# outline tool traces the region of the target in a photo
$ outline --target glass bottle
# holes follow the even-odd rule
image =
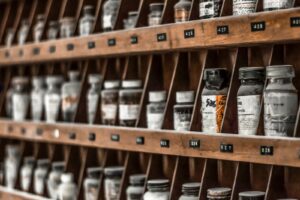
[[[124,25],[124,29],[131,29],[135,28],[137,21],[139,12],[137,11],[130,11],[132,12],[128,12],[128,18],[123,20]]]
[[[93,13],[94,13],[94,6],[90,5],[85,5],[83,9],[83,16],[80,20],[79,28],[80,36],[85,36],[91,34],[93,30],[93,28],[95,21],[95,17]]]
[[[244,67],[239,69],[239,78],[241,81],[241,85],[238,91],[237,98],[238,122],[238,133],[242,135],[256,135],[259,122],[260,118],[261,104],[262,95],[264,87],[265,75],[265,67]]]
[[[284,9],[292,8],[293,6],[293,2],[295,1],[291,0],[264,0],[263,3],[263,7],[264,11],[268,11]]]
[[[150,7],[150,12],[148,16],[148,26],[156,26],[161,24],[162,16],[164,5],[164,3],[152,3],[148,6]]]
[[[90,85],[89,92],[88,90],[87,96],[88,120],[89,124],[93,124],[95,121],[95,119],[99,102],[100,97],[101,93],[102,82],[103,80],[103,76],[99,74],[90,74],[89,76],[89,80],[88,80]]]
[[[100,178],[102,174],[103,170],[101,167],[95,167],[93,168],[88,168],[87,171],[88,176],[84,181],[85,200],[97,200],[99,187],[100,185]]]
[[[105,32],[110,31],[112,31],[116,22],[120,5],[120,0],[108,0],[104,3],[103,8],[102,23],[102,27]]]
[[[117,200],[120,191],[121,181],[122,176],[124,171],[124,167],[108,167],[104,169],[105,179],[104,183],[105,185],[105,200]]]
[[[21,121],[25,120],[28,112],[29,104],[29,91],[28,89],[29,79],[25,77],[16,77],[14,80],[14,89],[12,97],[12,102],[13,118],[14,120]]]
[[[186,183],[182,185],[182,194],[178,200],[199,200],[199,195],[201,184],[202,183],[198,183],[197,182],[193,183]]]
[[[76,23],[75,18],[69,17],[65,17],[60,20],[60,38],[69,38],[74,36],[75,31],[76,27]]]
[[[149,92],[149,103],[147,106],[147,127],[150,129],[161,129],[163,124],[164,118],[165,109],[166,105],[166,99],[167,95],[166,91],[152,91],[154,92]]]
[[[140,80],[126,80],[122,81],[122,88],[119,92],[119,123],[121,126],[134,127],[136,123],[136,121],[139,115],[140,107],[140,103],[141,97],[143,90],[141,89],[142,85],[142,81]]]
[[[12,78],[11,84],[9,89],[8,90],[6,94],[5,101],[5,106],[6,114],[8,118],[12,118],[13,116],[13,99],[12,99],[14,91],[16,80],[17,77],[13,77],[15,78]]]
[[[47,190],[50,198],[53,199],[58,199],[58,189],[61,182],[61,176],[63,173],[65,169],[65,162],[61,161],[63,162],[53,162],[52,164],[52,168],[50,173],[49,174],[47,181]]]
[[[126,192],[127,196],[127,200],[139,200],[143,199],[144,189],[145,184],[146,176],[145,174],[137,174],[129,176],[130,186],[128,186]]]
[[[21,166],[20,177],[21,177],[20,180],[21,189],[26,192],[29,191],[32,178],[34,166],[35,164],[35,158],[33,157],[25,157],[24,159],[24,163],[22,167]]]
[[[201,100],[202,126],[202,131],[206,133],[220,133],[221,129],[226,102],[228,89],[228,73],[227,69],[223,68],[211,68],[205,70],[204,75],[205,86],[202,92]]]
[[[102,124],[105,125],[116,125],[118,109],[118,104],[119,94],[118,96],[120,85],[120,81],[105,81],[104,84],[104,90],[102,90],[101,95],[101,114]]]
[[[7,48],[8,48],[12,46],[13,40],[15,33],[13,28],[8,28],[6,33],[5,44]]]
[[[48,87],[47,91],[45,95],[45,104],[46,118],[46,122],[49,123],[54,123],[57,121],[60,109],[61,101],[61,85],[63,81],[63,77],[61,76],[48,76],[46,79],[47,87]]]
[[[265,192],[257,191],[248,191],[244,192],[240,192],[239,195],[239,200],[264,200],[265,198]]]
[[[233,15],[236,16],[245,15],[253,13],[257,12],[256,11],[257,0],[233,0]]]
[[[189,131],[190,129],[191,122],[194,105],[194,101],[195,95],[194,91],[183,91],[179,92],[176,92],[176,103],[173,108],[173,116],[174,130],[179,131]]]
[[[175,18],[175,22],[177,23],[181,22],[185,22],[189,20],[190,13],[192,4],[191,0],[179,0],[179,2],[174,6]]]
[[[61,179],[61,183],[59,187],[59,200],[76,200],[78,192],[76,184],[74,182],[74,177],[72,173],[64,173],[66,174],[62,174]]]
[[[221,9],[223,4],[223,0],[200,0],[199,7],[199,15],[200,19],[205,19],[219,17],[221,13]]]
[[[59,23],[56,21],[51,21],[50,20],[49,25],[47,32],[47,39],[49,40],[53,40],[57,39],[59,31]]]
[[[44,106],[45,89],[45,81],[43,77],[34,77],[32,81],[33,89],[31,92],[31,115],[33,120],[36,121],[41,121],[42,119],[43,112]]]
[[[169,180],[165,179],[155,179],[153,180],[149,180],[147,183],[147,189],[148,191],[144,194],[143,199],[144,200],[169,200],[170,196],[169,187]]]
[[[50,163],[48,159],[40,159],[38,160],[37,161],[37,167],[34,172],[34,192],[39,195],[43,195],[45,187],[45,183],[48,171],[49,165]]]
[[[231,192],[232,192],[231,188],[225,188],[219,187],[221,188],[211,188],[207,190],[207,199],[210,200],[230,200],[231,198]]]
[[[6,150],[5,165],[5,184],[7,188],[13,189],[15,186],[17,177],[21,154],[21,150],[19,145],[6,145],[5,150]]]
[[[45,16],[41,14],[37,16],[37,21],[34,27],[33,28],[33,37],[35,42],[40,42],[42,38],[42,37],[45,27],[46,20],[45,22]]]
[[[20,45],[24,45],[27,39],[29,33],[30,25],[28,19],[24,19],[21,21],[21,25],[18,33],[18,44]]]
[[[268,84],[264,92],[264,121],[265,135],[268,136],[283,136],[281,137],[293,136],[294,128],[296,120],[297,115],[298,101],[298,92],[293,84],[292,80],[295,76],[294,68],[290,65],[280,65],[278,66],[268,66],[266,70]]]

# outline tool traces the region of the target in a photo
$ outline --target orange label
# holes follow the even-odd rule
[[[217,128],[216,132],[219,133],[221,132],[221,127],[223,119],[224,112],[226,103],[226,96],[216,96],[216,119],[217,125],[216,130]]]

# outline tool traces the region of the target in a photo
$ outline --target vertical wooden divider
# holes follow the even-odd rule
[[[9,89],[11,85],[13,71],[13,67],[9,67],[11,68],[5,68],[5,75],[3,91],[1,95],[0,104],[0,113],[2,117],[7,117],[6,114],[6,110],[5,106],[6,102],[6,96]]]
[[[192,0],[192,4],[190,13],[189,20],[191,21],[200,19],[199,7],[200,1],[201,0]]]
[[[221,17],[225,16],[229,16],[233,15],[233,7],[232,9],[233,5],[233,0],[223,0],[223,4],[221,9],[220,14]]]
[[[165,0],[165,3],[162,15],[162,19],[161,24],[165,24],[174,23],[175,20],[174,19],[175,15],[174,10],[174,5],[179,1],[177,0]]]
[[[123,29],[123,20],[128,18],[128,12],[133,11],[138,11],[138,7],[140,3],[140,0],[124,0],[120,0],[120,6],[118,10],[118,13],[116,21],[114,26],[114,30],[119,30]],[[130,3],[128,2],[130,1]]]
[[[97,0],[96,3],[97,1],[95,8],[95,22],[93,26],[94,26],[93,29],[93,33],[103,32],[102,31],[102,12],[104,1],[105,0]]]
[[[7,2],[5,8],[5,10],[3,10],[3,14],[1,20],[2,18],[0,26],[0,44],[3,44],[4,42],[4,38],[6,37],[4,37],[7,30],[7,25],[9,20],[9,16],[11,12],[12,8],[12,6],[13,2]]]

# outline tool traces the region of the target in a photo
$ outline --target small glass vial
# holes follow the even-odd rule
[[[47,32],[47,39],[49,40],[53,40],[57,39],[59,31],[59,23],[56,21],[51,21],[50,20],[49,25]]]
[[[211,68],[205,70],[204,75],[205,86],[202,92],[201,100],[202,126],[202,131],[206,133],[220,133],[221,129],[226,102],[228,89],[227,82],[228,78],[228,71],[224,68]]]
[[[295,76],[294,68],[290,65],[281,65],[277,66],[267,66],[266,72],[268,83],[266,88],[264,92],[264,127],[266,136],[278,136],[285,137],[293,135],[297,114],[298,102],[298,93],[292,81]]]
[[[50,163],[48,159],[39,159],[41,160],[37,160],[37,167],[34,172],[34,192],[39,195],[43,195],[45,188],[45,183],[48,171],[49,165]]]
[[[261,101],[264,87],[265,75],[265,67],[243,67],[239,69],[239,78],[241,81],[241,85],[238,91],[237,98],[238,122],[238,133],[242,135],[256,135],[259,122],[260,118],[261,105]]]
[[[57,121],[60,109],[61,103],[61,85],[63,81],[63,77],[59,76],[49,76],[46,78],[46,82],[48,87],[47,91],[45,95],[45,104],[46,118],[46,122],[49,123],[54,123]]]
[[[122,90],[119,91],[119,124],[122,126],[130,127],[134,127],[136,123],[136,121],[139,115],[140,109],[140,103],[141,97],[143,90],[141,89],[142,85],[142,81],[140,80],[125,80],[123,81],[122,82]]]
[[[34,42],[36,42],[36,43],[41,41],[45,27],[45,16],[41,14],[37,16],[37,21],[34,27],[33,28],[33,34]]]
[[[30,186],[32,178],[34,166],[35,164],[35,158],[33,157],[25,157],[24,159],[24,163],[22,167],[21,166],[20,177],[21,177],[20,180],[21,189],[26,192],[29,191]]]
[[[207,199],[210,200],[229,200],[231,199],[231,195],[232,189],[230,188],[225,188],[219,187],[221,188],[212,188],[207,190]]]
[[[177,23],[181,22],[185,22],[189,20],[190,13],[192,4],[191,0],[180,0],[177,4],[176,3],[174,7],[175,17],[175,22]]]
[[[92,33],[94,24],[95,22],[94,11],[94,7],[91,5],[86,5],[88,6],[84,6],[83,11],[83,16],[80,20],[79,28],[80,36],[84,36],[89,35]]]
[[[129,185],[126,191],[127,196],[127,200],[139,200],[143,199],[144,189],[145,184],[146,176],[145,174],[135,174],[137,175],[132,175],[129,177],[130,181],[130,187]]]
[[[131,29],[135,28],[137,21],[139,12],[137,11],[130,11],[132,12],[128,12],[128,19],[124,19],[123,21],[124,25],[124,29]]]
[[[152,3],[148,6],[150,7],[150,12],[148,16],[148,26],[156,26],[161,24],[162,16],[164,5],[164,3]]]
[[[265,198],[265,192],[257,191],[245,191],[247,192],[243,192],[239,193],[239,200],[264,200]]]
[[[53,199],[58,199],[58,189],[61,182],[61,175],[64,173],[65,169],[65,162],[61,161],[63,162],[53,162],[52,165],[52,169],[50,173],[49,174],[47,181],[47,190],[50,198]]]
[[[5,184],[7,188],[13,189],[15,186],[17,178],[19,163],[20,163],[21,151],[21,150],[19,145],[7,145],[5,148],[6,152],[5,163]]]
[[[18,33],[18,44],[20,45],[24,45],[27,39],[29,32],[30,27],[28,19],[24,19],[21,21],[21,25]]]
[[[72,173],[64,173],[66,174],[62,174],[61,179],[61,183],[59,187],[59,195],[58,199],[61,200],[76,200],[78,192],[76,184],[74,182],[74,177]]]
[[[223,0],[200,0],[199,7],[199,18],[201,19],[205,19],[219,17],[220,15],[223,2]]]
[[[186,183],[182,185],[182,193],[183,193],[178,200],[199,200],[199,195],[201,184],[202,183],[198,183],[196,182],[194,183]]]
[[[41,121],[42,119],[43,112],[44,106],[44,99],[46,90],[45,89],[45,81],[43,77],[34,77],[32,81],[33,89],[31,92],[31,115],[33,120],[36,121]]]
[[[292,8],[293,6],[293,2],[295,1],[291,0],[264,0],[263,3],[263,7],[264,11],[268,11],[284,9]]]
[[[165,179],[157,179],[153,180],[149,180],[147,183],[147,190],[148,190],[144,195],[143,200],[169,200],[170,196],[169,185],[169,180]]]
[[[194,91],[183,91],[181,92],[176,92],[176,104],[174,105],[173,112],[173,116],[174,130],[179,131],[189,131],[190,129],[191,121],[194,105],[194,101],[195,95]]]
[[[8,46],[8,48],[12,46],[13,40],[15,33],[13,28],[8,28],[6,33],[5,44],[7,48]]]
[[[124,171],[124,167],[109,167],[104,169],[105,179],[104,183],[105,185],[105,200],[117,200],[120,190],[122,176]]]
[[[152,91],[154,92],[149,92],[149,103],[147,106],[147,128],[152,129],[161,129],[163,124],[164,118],[165,109],[166,105],[166,99],[167,95],[166,91]]]
[[[256,11],[257,0],[234,0],[233,3],[233,15],[236,16],[245,15],[253,13],[257,12]]]
[[[14,91],[12,97],[13,119],[17,121],[22,121],[26,119],[29,107],[29,98],[30,100],[28,87],[29,81],[29,79],[25,77],[16,77],[14,80]]]
[[[90,73],[88,83],[89,81],[90,86],[89,90],[87,94],[87,104],[88,116],[88,120],[89,124],[93,124],[95,122],[96,114],[98,106],[101,93],[101,89],[103,80],[103,76],[99,74],[91,74]]]
[[[103,170],[101,167],[96,167],[94,168],[88,168],[87,171],[88,176],[84,181],[85,200],[97,200],[99,187],[100,185],[100,178],[102,174]]]
[[[102,124],[105,125],[116,125],[117,119],[118,108],[118,104],[119,94],[118,96],[120,85],[120,81],[105,81],[104,84],[104,90],[102,90],[101,95],[101,114]]]
[[[76,26],[76,22],[74,18],[70,17],[65,17],[60,20],[60,38],[68,38],[73,37],[75,32]]]
[[[116,22],[119,8],[120,6],[120,0],[108,0],[104,3],[103,8],[102,23],[102,27],[105,32],[110,31],[112,31]]]

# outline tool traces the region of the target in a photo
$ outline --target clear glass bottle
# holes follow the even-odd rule
[[[166,91],[152,91],[154,92],[149,92],[149,103],[147,106],[147,128],[152,129],[161,129],[163,124],[164,119],[164,115],[165,111],[167,94]]]
[[[20,45],[24,45],[27,39],[29,33],[30,27],[30,25],[28,19],[24,19],[21,21],[21,25],[20,28],[18,32],[18,44]]]
[[[65,169],[65,162],[63,161],[59,162],[53,162],[52,164],[52,168],[50,173],[49,174],[47,181],[47,190],[50,198],[53,199],[58,199],[58,189],[61,182],[61,175],[64,173]]]
[[[149,180],[147,183],[147,189],[148,191],[144,194],[143,199],[144,200],[169,200],[170,196],[169,185],[169,180],[165,179],[155,179],[153,180]]]
[[[34,172],[34,192],[39,195],[43,195],[45,188],[45,184],[47,176],[49,166],[50,162],[48,159],[40,159],[38,160],[37,161],[37,167]]]
[[[118,196],[120,191],[121,181],[124,170],[124,167],[108,167],[104,169],[105,179],[104,183],[105,185],[105,200],[118,200]]]
[[[202,92],[201,101],[202,125],[202,131],[206,133],[220,133],[221,129],[226,102],[228,90],[228,73],[227,69],[223,68],[211,68],[205,70],[204,75],[205,86]]]
[[[20,146],[18,145],[6,145],[5,150],[6,150],[5,165],[5,184],[7,188],[13,189],[15,186],[17,178],[19,163],[20,163],[21,151]]]
[[[40,42],[42,38],[45,27],[46,20],[45,22],[45,16],[42,14],[40,14],[37,16],[37,20],[35,26],[33,28],[33,37],[35,42]]]
[[[105,32],[110,31],[112,31],[116,22],[119,8],[121,3],[120,0],[108,0],[104,3],[103,8],[102,23],[102,27]]]
[[[61,183],[59,187],[59,200],[76,200],[77,198],[78,192],[76,184],[74,182],[74,177],[72,173],[64,173],[66,174],[62,174],[61,179]]]
[[[127,200],[139,200],[143,199],[144,189],[145,184],[146,176],[145,174],[137,174],[129,176],[130,186],[128,186],[126,192],[127,196]]]
[[[44,108],[44,99],[46,90],[45,87],[45,81],[43,77],[33,77],[32,83],[33,87],[33,89],[31,92],[31,115],[33,120],[36,121],[41,121],[42,119],[43,112]]]
[[[13,28],[8,28],[6,33],[5,44],[7,48],[11,47],[13,42],[13,37],[14,39],[15,32]]]
[[[253,13],[257,12],[256,11],[257,0],[233,0],[233,15],[236,16],[245,15]]]
[[[148,16],[148,26],[156,26],[161,24],[162,16],[164,5],[164,3],[152,3],[148,6],[150,7],[150,12]]]
[[[179,0],[179,2],[174,6],[175,20],[176,23],[183,22],[185,22],[189,20],[190,13],[192,4],[191,0]]]
[[[186,183],[182,185],[182,194],[178,200],[199,200],[199,195],[201,184],[202,183],[193,182],[195,183]]]
[[[199,7],[199,18],[201,19],[205,19],[218,17],[220,16],[223,3],[223,0],[200,0]]]
[[[90,86],[89,90],[87,94],[87,104],[88,116],[88,120],[89,124],[93,124],[95,121],[96,115],[101,93],[101,89],[103,80],[103,76],[99,74],[90,74],[89,77],[89,82]]]
[[[131,29],[135,28],[137,21],[139,12],[137,11],[130,11],[132,12],[128,12],[128,18],[123,20],[124,28],[124,29],[128,30],[126,29]]]
[[[263,3],[263,7],[264,11],[268,11],[284,9],[292,8],[293,6],[293,2],[295,1],[291,0],[264,0]]]
[[[83,9],[83,15],[81,19],[80,18],[79,28],[79,32],[80,36],[84,36],[89,35],[92,33],[95,21],[94,10],[94,6],[90,5],[85,5]]]
[[[30,188],[33,172],[34,167],[35,163],[35,158],[33,157],[25,157],[24,159],[24,163],[22,167],[21,166],[20,175],[20,181],[21,189],[24,191],[28,192]]]
[[[14,90],[12,96],[12,105],[13,115],[13,119],[17,121],[22,121],[26,119],[28,113],[29,105],[29,98],[30,100],[29,94],[29,90],[28,86],[29,82],[29,79],[25,77],[16,77],[14,80]]]
[[[102,90],[101,95],[101,114],[102,124],[105,125],[115,125],[117,124],[118,104],[119,94],[118,96],[120,85],[120,81],[105,81],[104,84],[104,90]]]
[[[45,95],[45,104],[46,118],[46,122],[49,123],[54,123],[57,121],[60,109],[61,103],[61,85],[63,82],[63,77],[61,76],[48,76],[46,79],[47,87],[48,87],[47,91]]]
[[[139,115],[140,109],[140,103],[141,97],[143,90],[141,89],[142,85],[142,81],[140,80],[125,80],[123,81],[122,82],[122,88],[119,92],[119,124],[122,126],[130,127],[134,127],[136,123],[136,121]]]
[[[221,188],[211,188],[207,190],[207,199],[210,200],[229,200],[231,199],[231,195],[232,189],[230,188],[225,188],[219,187]]]
[[[65,17],[60,20],[60,38],[69,38],[74,36],[76,27],[76,22],[75,18],[69,17]]]
[[[56,21],[51,21],[50,20],[49,25],[47,32],[47,39],[49,40],[53,40],[57,39],[59,31],[59,23]]]
[[[176,103],[173,108],[173,116],[174,130],[179,131],[189,131],[190,129],[191,122],[194,105],[195,92],[193,91],[182,91],[180,92],[176,92]]]
[[[294,68],[290,65],[280,65],[278,66],[268,66],[266,70],[267,80],[268,78],[268,84],[264,92],[264,121],[265,135],[268,136],[283,136],[281,137],[293,136],[294,128],[296,120],[297,115],[298,101],[298,92],[293,84],[292,80],[295,76]]]
[[[97,200],[99,187],[100,185],[100,178],[102,174],[103,170],[101,167],[95,167],[93,168],[88,168],[87,170],[87,174],[88,174],[87,178],[85,178],[84,182],[84,186],[85,200]]]
[[[242,135],[256,135],[259,122],[260,118],[261,104],[262,96],[264,87],[265,75],[265,67],[243,67],[239,69],[239,78],[241,81],[241,85],[238,91],[237,96],[238,123],[238,133]]]
[[[265,192],[257,191],[248,191],[244,192],[240,192],[239,195],[239,200],[264,200],[265,198]]]
[[[11,82],[10,87],[7,92],[6,95],[5,100],[5,104],[6,116],[9,118],[13,118],[13,101],[12,97],[13,97],[14,90],[16,83],[16,78],[18,77],[14,77]]]

